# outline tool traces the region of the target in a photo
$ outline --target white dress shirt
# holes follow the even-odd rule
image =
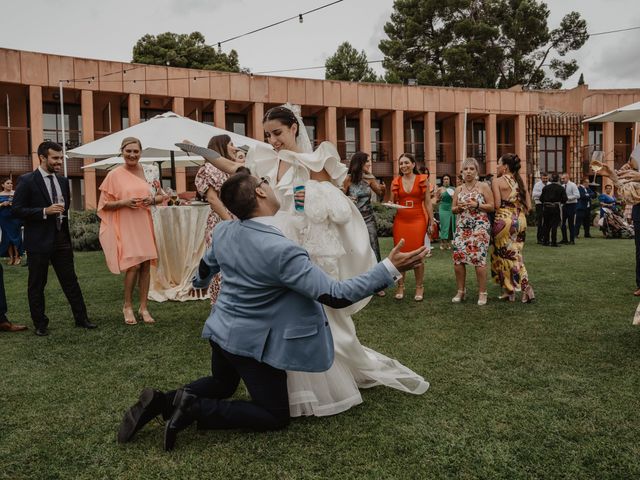
[[[47,190],[51,201],[53,204],[53,194],[51,188],[51,182],[48,177],[51,176],[53,177],[53,181],[56,187],[57,193],[62,198],[62,191],[58,180],[56,174],[51,174],[45,170],[39,165],[38,170],[42,176]],[[43,211],[43,219],[48,218],[45,212],[46,208]]]
[[[383,259],[381,263],[384,265],[389,273],[393,278],[395,282],[399,281],[403,277],[399,271],[388,258]],[[271,227],[277,231],[282,234],[282,232],[279,228],[275,226],[276,221],[274,216],[262,216],[250,218],[251,220]]]
[[[577,203],[578,199],[579,199],[580,195],[577,185],[573,182],[569,180],[566,184],[563,185],[567,195],[567,204],[573,204]]]
[[[542,193],[542,189],[545,187],[548,182],[544,182],[540,180],[534,184],[534,186],[532,192],[532,197],[536,205],[537,204],[541,204],[540,197]]]

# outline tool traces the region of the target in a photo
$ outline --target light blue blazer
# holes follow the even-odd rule
[[[380,263],[366,273],[342,282],[336,281],[312,263],[306,250],[287,238],[276,228],[250,220],[242,221],[226,221],[216,225],[213,236],[212,247],[204,254],[193,282],[195,288],[206,288],[216,273],[222,272],[223,282],[221,291],[203,330],[203,337],[212,340],[228,352],[243,356],[250,357],[279,369],[315,372],[325,371],[332,365],[334,356],[333,341],[327,319],[321,303],[334,308],[344,308],[393,284],[394,280],[384,265]]]

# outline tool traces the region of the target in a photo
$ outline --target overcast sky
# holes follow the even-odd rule
[[[328,3],[330,0],[104,0],[30,0],[12,1],[4,0],[0,20],[0,47],[99,59],[131,61],[132,46],[142,35],[166,32],[188,33],[196,30],[203,33],[208,43],[212,44]],[[343,41],[348,41],[359,50],[365,50],[370,60],[383,59],[377,43],[385,36],[383,27],[392,12],[393,0],[346,0],[305,17],[303,23],[292,21],[223,45],[224,50],[236,49],[242,65],[255,73],[304,67],[321,66]],[[591,88],[640,88],[640,30],[592,37],[579,52],[573,54]],[[555,28],[566,13],[576,9],[586,19],[590,33],[640,26],[640,2],[633,0],[549,0],[550,28]],[[311,78],[325,78],[323,69],[272,74]],[[574,87],[579,73],[564,83],[566,87]],[[373,65],[381,73],[381,67]]]

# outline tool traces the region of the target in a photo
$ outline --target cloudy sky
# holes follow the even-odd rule
[[[211,44],[327,4],[329,0],[110,0],[23,0],[3,2],[0,20],[0,47],[110,60],[131,61],[132,46],[142,35],[170,31],[180,33],[200,31]],[[238,52],[241,65],[256,73],[307,67],[321,66],[342,41],[348,41],[359,50],[365,50],[370,60],[383,59],[377,44],[385,36],[383,27],[392,12],[393,0],[344,0],[339,3],[305,17],[303,24],[295,20],[223,45],[225,52],[234,47]],[[639,30],[592,37],[580,51],[574,54],[591,88],[640,88],[640,67],[639,56],[640,34]],[[590,33],[640,26],[640,7],[637,0],[547,0],[551,12],[549,26],[554,29],[565,14],[573,10],[578,10],[587,21]],[[322,79],[325,73],[321,68],[293,72],[281,72],[272,74]],[[579,74],[565,82],[565,86],[574,87]]]

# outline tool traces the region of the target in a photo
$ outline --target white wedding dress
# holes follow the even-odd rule
[[[346,177],[347,169],[341,162],[335,147],[330,142],[324,142],[312,153],[277,152],[266,146],[260,145],[250,150],[246,159],[246,165],[256,176],[268,178],[281,204],[275,222],[285,235],[307,249],[312,260],[334,278],[344,280],[365,272],[375,265],[376,259],[370,246],[368,231],[361,215],[354,204],[339,188]],[[361,345],[358,339],[351,316],[367,305],[368,298],[342,310],[324,307],[334,339],[335,359],[331,368],[323,373],[287,372],[290,409],[291,416],[325,416],[339,413],[363,402],[359,389],[382,385],[415,394],[423,394],[430,385],[422,377],[393,359]],[[296,212],[294,207],[293,186],[305,184],[304,212]],[[310,179],[310,171],[319,172],[324,169],[330,176],[333,182],[318,182]],[[278,168],[281,161],[292,165],[277,183]]]

